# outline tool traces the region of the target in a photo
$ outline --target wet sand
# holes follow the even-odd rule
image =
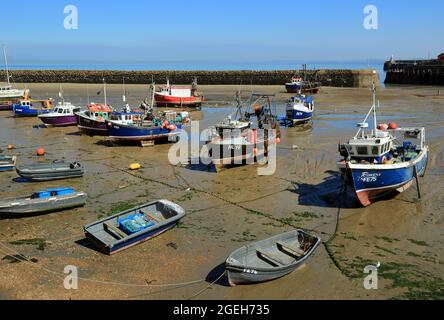
[[[20,164],[59,159],[76,160],[85,164],[87,174],[81,179],[36,183],[20,182],[15,172],[0,173],[0,192],[2,198],[18,196],[49,186],[72,186],[89,194],[86,207],[28,218],[0,220],[0,299],[187,299],[201,292],[195,299],[385,299],[444,298],[444,233],[443,228],[444,196],[444,96],[437,96],[438,87],[382,87],[378,92],[381,119],[395,121],[401,126],[424,126],[431,156],[425,178],[420,180],[422,200],[418,200],[415,186],[401,194],[378,202],[366,208],[359,208],[351,193],[341,197],[342,182],[335,165],[338,158],[337,144],[355,133],[355,123],[361,121],[371,105],[370,89],[324,88],[316,97],[316,115],[312,126],[283,129],[281,143],[278,148],[277,170],[273,176],[257,176],[257,165],[233,168],[216,174],[214,169],[203,166],[171,166],[166,155],[171,145],[166,144],[143,148],[136,145],[110,145],[108,138],[79,135],[76,127],[60,128],[40,128],[38,118],[14,118],[10,112],[0,112],[0,147],[6,155],[6,144],[13,144]],[[231,251],[249,242],[295,228],[304,228],[317,233],[324,242],[304,267],[283,278],[267,283],[229,288],[224,277],[204,291],[223,271],[223,263]],[[129,203],[139,204],[164,197],[177,202],[187,210],[187,215],[177,227],[149,241],[112,256],[99,253],[84,239],[83,226]],[[230,112],[230,105],[239,86],[199,86],[208,100],[201,112],[193,112],[193,117],[201,121],[201,129],[215,123]],[[102,102],[102,97],[96,94],[102,85],[64,84],[65,98],[75,104],[87,104],[87,90],[95,102]],[[380,263],[378,290],[366,290],[363,285],[365,265]],[[78,290],[66,290],[63,286],[65,265],[77,265],[80,277]],[[31,84],[33,98],[57,97],[58,84]],[[253,86],[254,91],[278,93],[278,113],[283,115],[283,102],[289,97],[280,86]],[[130,85],[127,89],[129,102],[136,105],[147,95],[148,86]],[[122,88],[118,85],[109,85],[108,96],[112,106],[121,105]],[[43,160],[34,155],[38,146],[48,151]],[[135,161],[142,165],[142,170],[131,172],[126,169]],[[17,244],[16,240],[42,239],[32,244]],[[28,262],[10,257],[18,254],[27,256]],[[251,87],[243,86],[245,97]]]

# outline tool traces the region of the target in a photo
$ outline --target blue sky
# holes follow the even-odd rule
[[[421,2],[406,0],[343,0],[339,1],[315,0],[308,1],[294,0],[159,0],[153,1],[125,0],[42,0],[38,1],[22,0],[18,1],[2,1],[2,13],[7,13],[12,19],[0,19],[0,42],[7,45],[10,63],[130,63],[199,61],[212,63],[225,62],[252,62],[301,60],[314,61],[336,61],[378,59],[387,59],[392,53],[398,58],[418,58],[436,55],[444,50],[444,20],[440,16],[444,11],[444,0],[428,0]],[[363,8],[369,4],[377,5],[379,16],[379,29],[370,31],[363,28],[364,13]],[[79,30],[67,30],[63,29],[64,6],[70,4],[78,6]]]

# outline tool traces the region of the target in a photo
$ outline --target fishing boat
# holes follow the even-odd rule
[[[0,111],[12,110],[14,103],[18,103],[19,99],[23,99],[28,92],[29,95],[29,90],[25,89],[19,89],[13,88],[10,81],[11,77],[9,71],[6,53],[6,49],[7,48],[3,47],[3,51],[5,63],[6,80],[6,84],[0,84]]]
[[[107,121],[107,126],[108,134],[111,139],[123,141],[146,141],[163,140],[176,141],[184,124],[189,121],[189,112],[176,112],[168,110],[160,113],[160,115],[147,118],[144,118],[145,114],[140,112],[117,112],[113,114],[114,120]]]
[[[20,198],[1,200],[0,203],[0,214],[13,215],[26,215],[50,212],[68,209],[85,205],[87,197],[86,193],[82,192],[77,192],[70,188],[49,188],[41,191],[34,192],[32,195]]]
[[[398,128],[395,123],[377,125],[376,106],[376,91],[373,87],[373,105],[363,121],[357,125],[359,129],[355,136],[346,143],[339,145],[339,151],[343,159],[336,164],[345,176],[347,182],[351,184],[361,205],[368,206],[379,198],[394,192],[403,192],[413,184],[415,178],[419,189],[419,177],[424,175],[428,160],[428,147],[425,143],[425,129],[421,127]],[[367,120],[373,113],[373,130],[368,130],[369,125]]]
[[[60,100],[55,108],[51,112],[42,114],[38,116],[43,123],[48,126],[70,126],[77,125],[77,121],[75,113],[81,111],[81,108],[71,104],[70,102],[66,102],[63,97],[63,93],[61,89],[59,93]]]
[[[107,121],[110,115],[113,110],[113,108],[107,104],[107,89],[105,79],[103,80],[104,103],[96,103],[92,102],[87,105],[87,110],[80,111],[75,113],[78,128],[82,131],[88,134],[93,135],[107,135]]]
[[[9,171],[14,170],[14,169],[16,165],[16,156],[0,155],[0,171]]]
[[[34,165],[16,167],[16,171],[18,175],[26,179],[33,181],[45,181],[63,179],[82,177],[84,173],[84,167],[80,163],[76,162],[72,162],[68,163],[55,161],[51,163],[33,164]]]
[[[292,78],[291,78],[290,82],[284,84],[288,93],[299,93],[302,87],[302,79],[299,77],[294,77]]]
[[[156,102],[157,107],[200,107],[204,99],[202,95],[197,91],[197,82],[198,81],[194,80],[191,86],[174,86],[170,85],[169,79],[167,79],[167,85],[158,87],[158,90],[154,94],[154,98]]]
[[[18,104],[13,104],[13,112],[16,117],[36,117],[41,114],[45,114],[51,112],[53,107],[53,98],[41,100],[31,99],[21,99]]]
[[[321,241],[319,237],[307,233],[301,230],[293,230],[242,247],[232,252],[225,262],[229,283],[232,287],[238,284],[245,284],[262,282],[276,279],[286,275],[303,265],[306,261],[315,251]]]
[[[84,229],[86,237],[101,251],[110,255],[118,252],[152,238],[172,228],[179,220],[185,216],[185,210],[180,206],[168,200],[158,200],[122,212],[85,226]]]
[[[255,163],[259,160],[267,157],[269,149],[273,147],[280,136],[279,124],[275,115],[276,111],[276,96],[267,94],[252,93],[246,105],[243,105],[240,99],[240,94],[236,94],[237,105],[233,113],[225,119],[214,126],[213,131],[214,132],[206,146],[208,150],[208,154],[217,171],[218,172],[224,169],[235,166]],[[271,99],[274,99],[274,115],[272,110]]]
[[[103,104],[91,103],[87,105],[87,110],[80,111],[75,114],[78,128],[82,131],[88,134],[97,135],[107,135],[107,125],[106,121],[108,120],[109,116],[113,110],[110,106]]]
[[[286,106],[286,120],[290,122],[294,125],[305,123],[311,120],[313,115],[314,109],[314,101],[312,96],[307,96],[300,94],[293,97],[288,100]]]

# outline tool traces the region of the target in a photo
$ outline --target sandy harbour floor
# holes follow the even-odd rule
[[[341,179],[336,168],[338,142],[346,140],[356,132],[355,124],[363,119],[371,104],[370,89],[338,88],[325,88],[315,97],[316,113],[312,126],[282,129],[282,138],[277,151],[277,170],[272,176],[257,176],[257,165],[241,166],[217,173],[206,166],[172,166],[167,157],[170,143],[143,148],[136,145],[112,145],[108,138],[79,135],[77,127],[59,128],[40,128],[38,118],[14,118],[9,111],[0,113],[0,147],[7,155],[6,144],[13,144],[20,164],[59,159],[76,160],[84,164],[86,171],[84,178],[61,181],[37,183],[22,182],[13,171],[0,173],[0,196],[6,198],[28,194],[37,189],[52,186],[72,186],[87,193],[89,197],[85,207],[67,211],[25,218],[0,220],[0,299],[186,299],[211,286],[194,299],[389,299],[444,298],[444,95],[437,96],[438,87],[397,86],[378,89],[378,98],[381,102],[380,117],[384,122],[395,121],[400,126],[425,126],[430,159],[425,177],[420,179],[422,200],[418,200],[415,185],[402,194],[378,202],[366,208],[357,205],[351,193],[341,198]],[[314,255],[302,268],[283,278],[263,284],[229,287],[224,278],[209,286],[224,270],[223,263],[231,251],[247,243],[298,227],[314,231],[325,241],[332,237],[339,216],[338,229],[333,240],[320,246]],[[107,256],[95,250],[84,238],[83,226],[129,205],[148,202],[160,198],[170,199],[183,206],[188,213],[177,227],[155,238],[113,256]],[[192,117],[199,120],[202,129],[217,122],[230,113],[237,86],[199,86],[208,101],[200,111],[193,111]],[[96,94],[102,85],[64,84],[65,99],[82,106],[87,103],[87,91],[99,103],[102,98]],[[378,290],[366,290],[363,285],[365,265],[380,263]],[[80,277],[78,290],[66,290],[63,285],[66,265],[77,265]],[[290,97],[281,86],[252,86],[255,92],[278,93],[278,111],[282,116],[285,100]],[[33,98],[57,97],[58,84],[31,84]],[[148,86],[127,85],[129,101],[136,105],[147,95]],[[111,104],[115,106],[120,104],[123,89],[118,85],[108,85],[108,94]],[[41,146],[47,151],[45,159],[38,159],[34,152]],[[136,161],[143,166],[139,171],[127,171],[128,166]],[[15,259],[15,255],[24,255],[29,260]],[[252,87],[244,86],[245,97]]]

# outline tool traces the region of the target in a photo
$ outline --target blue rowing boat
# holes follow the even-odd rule
[[[181,219],[185,216],[185,210],[180,206],[168,200],[158,200],[133,208],[103,219],[85,226],[84,229],[86,237],[103,252],[110,255],[118,252],[152,238],[172,228]]]

